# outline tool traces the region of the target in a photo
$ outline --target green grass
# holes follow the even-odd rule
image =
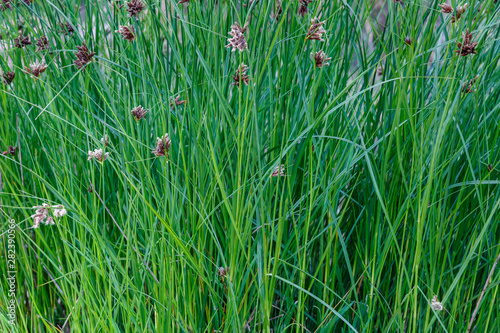
[[[245,7],[247,0],[191,0],[188,6],[172,0],[149,1],[137,20],[107,1],[36,1],[29,6],[19,0],[1,14],[1,69],[17,73],[11,85],[0,85],[0,149],[18,145],[17,154],[0,156],[2,222],[0,226],[1,257],[0,332],[319,332],[466,332],[475,309],[474,332],[500,332],[500,267],[487,280],[500,250],[500,3],[473,0],[455,24],[450,15],[440,13],[437,1],[407,1],[402,5],[390,1],[312,1],[305,17],[297,16],[298,0],[282,0],[283,14],[274,20],[275,1],[261,0]],[[16,325],[8,324],[8,219],[15,219],[16,279]],[[33,227],[33,206],[63,204],[69,213],[50,226]],[[241,52],[225,48],[233,22],[248,25],[248,50]],[[461,58],[455,52],[465,30],[471,30],[478,52]],[[325,19],[325,42],[305,39],[312,17]],[[74,65],[76,47],[84,43],[97,55],[82,71]],[[168,157],[152,155],[157,139],[168,132],[172,142]],[[46,61],[48,69],[36,80],[22,70],[37,59]],[[230,85],[240,63],[248,65],[249,85]],[[34,44],[21,49],[13,47],[19,24]],[[322,50],[331,58],[329,67],[316,68],[310,53]],[[111,155],[104,163],[87,160],[87,151],[102,148]],[[137,38],[130,43],[115,32],[122,25],[133,25]],[[137,123],[129,112],[140,104],[151,111]],[[35,40],[47,35],[51,49],[35,53]],[[61,22],[69,22],[75,29],[73,36],[62,33]],[[435,294],[444,310],[435,312],[430,305]],[[470,94],[461,89],[478,74]],[[286,176],[270,176],[283,163]],[[177,95],[188,103],[170,106]],[[99,140],[109,135],[107,148]],[[218,276],[223,267],[228,267],[226,276]],[[413,38],[412,46],[404,43],[406,37]]]

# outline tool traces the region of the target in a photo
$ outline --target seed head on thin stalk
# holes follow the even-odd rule
[[[190,2],[190,0],[181,0],[177,3],[180,4],[184,4],[185,2],[188,6]]]
[[[180,100],[180,95],[179,95],[170,103],[170,107],[173,108],[174,104],[177,106],[184,104],[188,103],[187,102],[186,100]]]
[[[285,167],[282,163],[281,165],[277,166],[276,167],[271,175],[271,177],[275,177],[284,176],[286,175],[285,171]]]
[[[476,50],[475,49],[478,44],[477,42],[472,42],[472,33],[469,33],[469,29],[467,29],[462,35],[462,42],[457,42],[457,46],[458,50],[456,50],[456,54],[465,57],[471,54],[477,54]]]
[[[11,71],[8,71],[2,74],[2,75],[4,82],[6,85],[10,85],[13,81],[15,77],[15,72]]]
[[[107,147],[109,142],[109,137],[106,133],[102,139],[101,137],[101,143],[105,146],[103,147]]]
[[[60,32],[63,33],[65,35],[73,35],[74,31],[74,29],[72,25],[68,22],[63,22],[65,23],[59,23],[59,24],[63,30]]]
[[[441,8],[440,12],[446,14],[452,13],[453,11],[453,7],[445,3],[437,5]]]
[[[321,21],[317,23],[315,22],[318,21],[318,18],[314,17],[316,18],[311,19],[311,24],[306,36],[305,40],[310,40],[325,41],[322,37],[326,32],[323,27],[326,21]]]
[[[227,48],[231,47],[233,51],[238,50],[241,52],[245,51],[248,47],[244,34],[248,27],[248,23],[245,24],[242,28],[237,21],[231,26],[231,30],[228,34],[233,37],[227,39],[229,43],[226,47]]]
[[[85,43],[81,46],[76,47],[78,51],[75,54],[77,58],[74,62],[78,69],[80,69],[84,67],[93,60],[93,56],[97,53],[93,52],[90,52],[88,48]]]
[[[384,68],[383,66],[379,66],[377,69],[377,75],[382,76],[384,72]]]
[[[456,8],[455,15],[452,16],[452,18],[451,22],[454,23],[461,18],[462,14],[464,14],[464,13],[468,7],[468,5],[466,2],[465,4]]]
[[[436,311],[442,311],[443,309],[442,303],[438,301],[437,297],[438,296],[434,295],[431,301],[431,308]]]
[[[315,61],[315,65],[317,68],[321,68],[329,65],[329,63],[328,61],[332,59],[328,57],[327,57],[324,51],[320,50],[321,51],[316,52],[316,54],[311,53],[311,55],[314,59]]]
[[[158,137],[155,149],[151,152],[156,156],[158,157],[167,155],[171,145],[171,140],[167,132],[163,137]]]
[[[33,209],[36,209],[35,214],[31,216],[33,220],[33,228],[39,228],[41,222],[47,225],[55,225],[54,218],[59,218],[65,216],[67,212],[63,205],[56,205],[52,206],[44,203],[40,206],[34,206]]]
[[[248,69],[248,65],[247,67],[244,63],[241,63],[235,74],[232,78],[233,78],[233,83],[230,84],[232,85],[236,85],[238,88],[240,85],[240,80],[246,85],[250,84],[249,83],[249,77],[246,73]]]
[[[23,48],[27,46],[32,44],[32,43],[29,36],[25,36],[21,35],[20,36],[14,39],[15,47],[18,48]]]
[[[123,39],[127,40],[130,42],[131,42],[135,39],[135,35],[134,30],[132,26],[119,26],[119,30],[115,30],[115,32],[120,33],[123,37]]]
[[[308,4],[314,1],[315,0],[299,0],[300,5],[298,11],[298,15],[302,16],[303,18],[308,12]]]
[[[49,43],[48,39],[46,36],[42,36],[41,38],[36,41],[35,46],[37,46],[36,50],[35,51],[37,52],[48,49],[50,44]]]
[[[2,155],[7,155],[9,154],[14,156],[16,152],[17,148],[17,147],[9,145],[7,149],[7,151],[2,152]]]
[[[281,0],[275,0],[275,6],[274,11],[271,16],[271,18],[275,19],[277,22],[283,11]]]
[[[35,62],[30,64],[29,67],[25,67],[24,72],[28,74],[32,75],[36,78],[37,78],[46,70],[48,66],[42,61],[42,63],[40,63],[37,59]]]
[[[140,105],[136,107],[134,107],[131,111],[131,113],[137,123],[140,119],[141,119],[145,117],[145,116],[149,110],[145,109]]]
[[[404,39],[405,44],[409,46],[411,46],[413,42],[413,38],[410,38],[408,37]]]
[[[472,89],[474,85],[479,77],[478,75],[471,80],[463,86],[462,91],[462,92],[466,93],[470,93],[474,91]]]
[[[2,12],[8,9],[12,9],[11,1],[9,0],[1,0],[0,3],[0,11],[2,11]]]
[[[109,152],[103,153],[103,149],[96,149],[93,151],[88,151],[88,159],[89,161],[95,158],[97,160],[102,163],[107,159],[110,153]]]
[[[126,3],[128,8],[126,9],[129,13],[129,17],[135,16],[137,20],[138,16],[146,6],[141,0],[131,0],[131,1]]]

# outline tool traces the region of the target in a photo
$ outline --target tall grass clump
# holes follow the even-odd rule
[[[500,4],[493,0],[458,2],[379,0],[133,0],[57,1],[0,0],[0,79],[0,203],[2,216],[0,226],[0,332],[500,332],[500,181]]]

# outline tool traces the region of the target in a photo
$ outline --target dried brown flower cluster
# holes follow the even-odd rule
[[[63,30],[60,32],[65,34],[63,35],[73,35],[74,31],[74,29],[72,25],[68,22],[63,22],[65,23],[59,23],[59,24]]]
[[[326,32],[323,27],[326,21],[321,21],[317,23],[315,22],[319,20],[315,17],[316,18],[311,19],[311,24],[305,39],[308,40],[308,39],[312,40],[325,41],[322,37]]]
[[[75,54],[77,58],[74,62],[78,69],[80,69],[85,66],[92,61],[92,59],[95,54],[95,52],[90,52],[86,44],[81,45],[83,46],[77,46],[78,52],[75,53]]]
[[[299,0],[300,5],[298,11],[298,15],[304,17],[304,15],[308,13],[308,4],[314,1],[315,0]]]
[[[181,0],[177,3],[180,4],[188,3],[186,4],[189,5],[190,0]]]
[[[180,100],[180,96],[179,95],[174,99],[175,100],[171,102],[170,105],[171,109],[174,105],[175,104],[177,106],[184,104],[188,103],[187,102],[186,100]]]
[[[229,273],[229,267],[220,267],[218,270],[218,274],[221,278],[221,280],[223,280],[225,276],[226,277]]]
[[[9,145],[7,149],[7,151],[2,152],[2,155],[7,155],[9,154],[14,156],[16,152],[17,148],[17,147]]]
[[[477,76],[475,77],[463,86],[462,91],[462,92],[466,93],[470,93],[474,91],[472,90],[473,86],[476,82],[478,80],[479,76]]]
[[[247,67],[244,63],[241,63],[235,74],[232,78],[233,78],[233,83],[231,83],[231,85],[235,85],[238,87],[240,87],[240,80],[246,85],[248,85],[249,81],[249,77],[246,73],[248,69],[248,65]]]
[[[36,209],[35,214],[31,216],[33,219],[33,228],[38,228],[40,225],[40,223],[44,223],[47,225],[55,225],[54,218],[59,218],[66,215],[67,211],[63,205],[57,205],[51,206],[43,202],[42,206],[34,206],[33,209]],[[48,215],[52,210],[52,216]]]
[[[377,69],[377,75],[382,76],[384,72],[384,70],[383,66],[379,66]]]
[[[11,2],[10,0],[1,0],[0,5],[0,10],[3,11],[7,10],[8,9],[12,9]]]
[[[24,72],[25,70],[25,73],[32,75],[37,78],[46,70],[48,66],[42,61],[42,63],[40,63],[37,59],[35,62],[30,64],[29,67],[25,67]]]
[[[137,122],[141,119],[145,117],[145,116],[149,110],[145,109],[140,105],[136,107],[134,107],[131,111],[131,113],[136,121]]]
[[[110,153],[109,152],[103,153],[103,149],[96,149],[93,151],[88,151],[88,160],[91,160],[95,158],[97,160],[102,163],[107,159]]]
[[[225,47],[227,48],[232,47],[232,51],[234,51],[238,49],[240,52],[245,51],[248,47],[244,34],[244,33],[248,27],[248,23],[245,24],[243,28],[240,26],[238,22],[235,22],[231,27],[231,32],[230,30],[229,35],[233,37],[228,39],[229,44]]]
[[[285,176],[286,175],[285,171],[285,167],[282,163],[281,165],[277,166],[276,167],[271,175],[271,177]]]
[[[464,5],[457,7],[456,12],[455,10],[455,15],[452,16],[451,22],[454,23],[459,19],[466,10],[468,8],[468,4],[466,2]]]
[[[456,50],[457,55],[463,56],[463,57],[467,56],[471,54],[477,54],[476,50],[475,49],[478,44],[477,42],[472,42],[472,33],[469,33],[469,29],[468,29],[462,34],[463,40],[462,42],[457,42],[457,46],[458,50]]]
[[[125,40],[127,40],[130,42],[134,40],[135,39],[135,35],[134,30],[132,26],[119,26],[119,29],[114,32],[116,32],[121,34]]]
[[[167,132],[163,137],[159,138],[158,136],[155,150],[152,151],[153,154],[158,157],[161,156],[165,156],[167,155],[171,145],[171,140]]]
[[[107,147],[108,146],[109,138],[107,134],[106,133],[102,139],[101,137],[101,143],[105,146],[103,147]]]
[[[398,4],[403,5],[404,3],[404,1],[402,0],[393,0],[393,1],[394,4]]]
[[[404,39],[405,44],[408,44],[406,45],[411,46],[413,42],[413,39],[408,37]]]
[[[131,1],[126,3],[128,8],[126,9],[129,13],[129,17],[135,16],[137,20],[138,16],[146,6],[145,5],[141,0],[131,0]]]
[[[15,72],[8,71],[4,73],[3,72],[2,76],[6,85],[8,85],[12,83],[15,77]]]
[[[328,57],[327,57],[324,51],[320,50],[321,51],[316,52],[316,54],[311,53],[311,56],[314,58],[316,67],[321,68],[329,65],[328,61],[332,59]]]
[[[46,36],[42,36],[41,38],[36,41],[35,46],[37,46],[36,52],[37,52],[48,49],[49,47],[49,42],[47,37]]]
[[[438,5],[441,9],[441,13],[448,14],[453,12],[453,7],[445,3]]]
[[[275,19],[277,21],[281,15],[283,10],[281,0],[275,0],[275,7],[274,11],[271,16],[271,18]]]
[[[22,48],[32,44],[32,43],[29,36],[25,36],[21,35],[20,36],[14,39],[15,47],[18,48]]]

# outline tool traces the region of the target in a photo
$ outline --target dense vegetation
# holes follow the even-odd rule
[[[500,267],[494,268],[500,251],[500,70],[500,5],[492,0],[442,4],[436,1],[316,0],[170,0],[152,1],[0,0],[1,67],[0,108],[0,195],[2,214],[0,229],[0,271],[8,272],[9,220],[15,220],[16,290],[13,298],[4,272],[0,296],[0,332],[427,332],[500,332]],[[9,324],[9,300],[15,299],[16,325]]]

